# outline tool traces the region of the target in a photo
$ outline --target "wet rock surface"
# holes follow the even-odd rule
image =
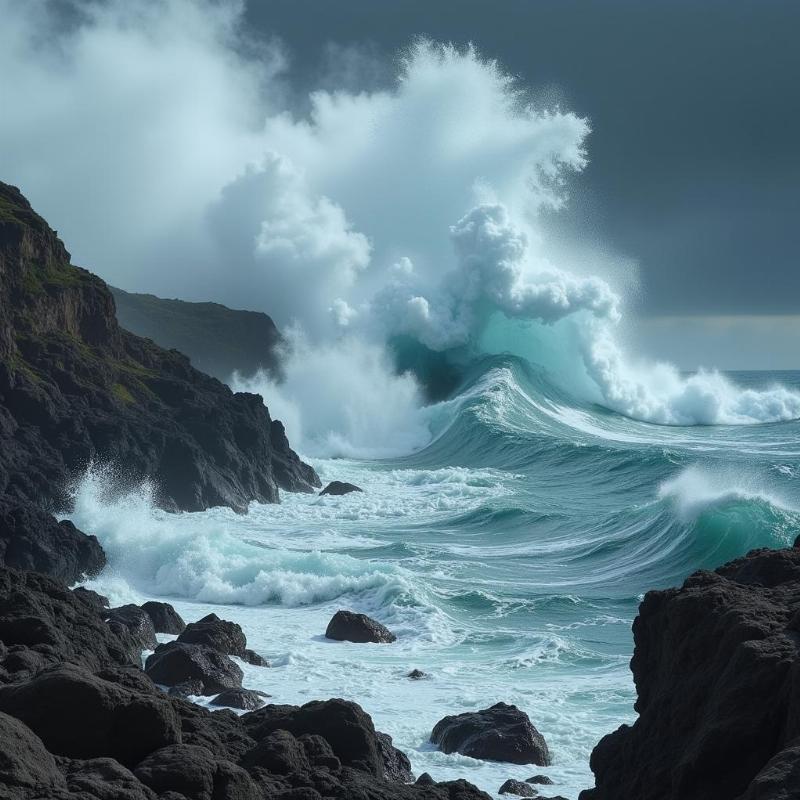
[[[522,797],[535,797],[539,794],[531,784],[517,780],[512,779],[508,779],[498,788],[498,794],[505,795],[505,794]]]
[[[186,626],[182,618],[170,604],[162,602],[153,601],[149,601],[142,604],[141,608],[150,618],[156,633],[164,633],[174,635],[182,633]]]
[[[434,728],[431,734],[431,741],[436,744],[446,753],[456,752],[475,758],[521,764],[533,764],[544,766],[550,765],[550,753],[544,738],[535,728],[526,714],[515,706],[502,703],[498,703],[487,709],[445,717]]]
[[[430,779],[413,784],[407,758],[392,745],[391,738],[375,730],[369,715],[357,704],[343,700],[314,701],[303,706],[267,705],[239,716],[229,708],[211,711],[164,692],[128,655],[134,643],[128,624],[109,625],[102,616],[109,613],[99,596],[85,590],[71,591],[58,581],[38,574],[0,568],[0,742],[0,796],[14,800],[207,800],[307,800],[317,798],[388,800],[488,800],[488,796],[464,781],[437,783]],[[174,642],[159,646],[160,652],[202,650],[233,663],[228,656],[204,645]]]
[[[226,690],[217,695],[211,702],[211,705],[226,707],[244,710],[254,710],[259,708],[265,704],[268,695],[263,692],[241,688],[235,688]]]
[[[324,495],[340,496],[355,492],[364,492],[361,488],[351,483],[339,481],[332,481],[326,485],[319,494]]]
[[[396,641],[396,636],[383,625],[366,615],[344,610],[338,610],[327,626],[325,636],[329,639],[359,643],[390,643]]]
[[[796,797],[800,764],[800,644],[796,621],[800,616],[800,548],[757,550],[714,571],[697,571],[679,588],[647,593],[633,626],[635,649],[631,665],[638,696],[635,708],[639,715],[633,726],[623,726],[600,741],[590,757],[597,787],[583,792],[580,800],[606,800],[632,796],[645,800],[748,800]]]
[[[188,682],[198,682],[203,685],[202,695],[215,695],[228,689],[241,687],[243,676],[241,668],[230,658],[217,650],[204,645],[184,643],[176,641],[159,645],[145,663],[145,673],[156,683],[169,687],[184,684]]]

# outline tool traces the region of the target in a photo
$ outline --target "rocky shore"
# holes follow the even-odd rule
[[[787,800],[800,797],[800,547],[778,550],[757,550],[712,572],[703,570],[690,576],[680,588],[648,592],[633,626],[635,650],[631,665],[638,696],[635,708],[640,716],[632,726],[625,725],[601,740],[590,757],[597,787],[581,793],[581,800]]]

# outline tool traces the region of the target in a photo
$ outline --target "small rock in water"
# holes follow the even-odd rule
[[[428,677],[427,673],[424,672],[418,669],[414,669],[408,673],[407,673],[406,677],[413,680],[419,680]]]
[[[260,691],[241,688],[233,688],[220,693],[211,701],[211,705],[220,706],[245,710],[256,710],[265,704],[264,698],[270,697],[265,693]]]
[[[498,703],[487,709],[445,717],[434,728],[430,737],[432,742],[439,745],[444,753],[457,752],[474,758],[521,764],[531,764],[546,766],[550,765],[550,753],[544,738],[532,724],[527,714],[513,705]]]
[[[333,617],[327,627],[325,636],[338,641],[347,641],[359,643],[390,643],[396,641],[396,636],[380,623],[366,615],[339,609]]]
[[[526,779],[526,782],[530,784],[552,785],[555,783],[548,776],[542,775],[536,775]]]
[[[361,488],[352,483],[337,481],[331,481],[320,493],[320,495],[326,495],[339,496],[355,492],[364,492]]]
[[[181,634],[186,626],[185,622],[171,605],[167,603],[154,601],[148,601],[141,605],[142,610],[146,612],[150,618],[157,633],[163,633],[175,635]]]
[[[523,797],[535,797],[538,793],[534,787],[528,783],[510,779],[504,782],[497,792],[500,794],[510,794]]]
[[[242,658],[246,662],[254,666],[267,667],[271,666],[269,661],[251,649],[246,649]]]

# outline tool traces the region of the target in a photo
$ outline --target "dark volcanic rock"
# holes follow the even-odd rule
[[[314,469],[300,460],[296,453],[290,447],[283,423],[278,420],[272,420],[270,430],[270,440],[273,452],[272,467],[274,478],[280,488],[286,491],[294,492],[313,493],[315,489],[321,487],[321,482]]]
[[[220,706],[245,710],[254,710],[263,706],[268,695],[259,691],[241,688],[229,689],[219,694],[211,701],[211,705]]]
[[[338,610],[329,623],[326,630],[326,637],[330,639],[360,643],[390,643],[396,641],[396,636],[380,623],[366,615],[344,610]]]
[[[394,747],[392,737],[379,731],[375,731],[384,765],[384,774],[386,779],[395,782],[410,783],[414,781],[414,776],[411,770],[411,765],[409,760],[405,753]]]
[[[22,570],[34,570],[60,579],[67,583],[74,583],[84,575],[91,576],[100,572],[106,563],[105,555],[96,538],[82,533],[69,521],[57,522],[54,517],[28,502],[7,497],[0,497],[0,565]],[[2,441],[2,426],[0,426],[0,441]]]
[[[185,622],[171,605],[167,603],[154,601],[149,601],[142,604],[141,608],[150,618],[156,633],[163,633],[176,635],[182,633],[186,626]]]
[[[276,502],[279,496],[272,460],[289,463],[300,473],[299,459],[291,450],[275,451],[270,417],[259,396],[233,392],[219,381],[195,370],[181,353],[166,350],[119,327],[113,297],[102,280],[72,265],[63,244],[16,188],[0,183],[0,476],[0,494],[61,507],[68,505],[66,490],[70,479],[83,471],[90,462],[111,464],[123,470],[126,481],[150,478],[158,488],[157,503],[167,510],[200,510],[222,504],[243,512],[251,501]]]
[[[115,632],[122,633],[121,628],[125,630],[140,652],[145,649],[153,650],[158,646],[153,623],[149,615],[141,608],[133,604],[129,604],[108,610],[103,615],[109,625]]]
[[[644,800],[747,800],[797,797],[800,750],[800,639],[791,626],[800,609],[800,549],[757,550],[712,572],[700,571],[689,577],[681,588],[647,593],[633,626],[635,649],[631,665],[638,696],[635,708],[640,715],[633,726],[623,726],[602,739],[592,752],[591,763],[597,787],[581,793],[582,800],[609,800],[632,796]]]
[[[208,646],[179,642],[170,642],[158,646],[153,654],[148,657],[145,666],[146,674],[156,683],[167,686],[175,686],[190,681],[202,681],[204,695],[215,695],[227,689],[241,687],[243,673],[239,666],[226,655]]]
[[[54,758],[46,749],[40,738],[35,735],[28,727],[17,719],[4,713],[0,713],[0,796],[8,796],[3,794],[3,787],[10,789],[36,789],[44,796],[58,788],[66,788],[66,781],[58,769]]]
[[[65,665],[42,672],[29,682],[0,688],[0,710],[23,721],[43,742],[51,753],[75,758],[112,757],[129,767],[153,750],[180,740],[180,729],[177,715],[165,697],[136,693],[99,678],[74,665]]]
[[[429,676],[424,672],[418,669],[413,669],[406,675],[409,679],[414,680],[420,680]]]
[[[102,616],[109,607],[109,599],[97,593],[82,586],[77,586],[73,591],[73,596],[78,598]]]
[[[23,654],[38,661],[38,668],[71,662],[93,671],[131,661],[132,642],[128,638],[120,639],[103,620],[95,607],[85,599],[85,595],[70,591],[60,582],[37,573],[16,571],[0,568],[0,640],[9,650],[4,659],[0,654],[0,663],[9,674],[10,681],[16,679],[13,673],[20,671],[20,678],[30,677],[29,671],[20,665],[19,659]]]
[[[270,662],[259,654],[250,649],[245,649],[244,654],[241,658],[248,663],[254,666],[266,667],[270,667]]]
[[[550,754],[545,740],[532,724],[527,715],[515,706],[498,703],[487,709],[445,717],[433,728],[430,741],[439,745],[444,753],[456,752],[475,758],[521,764],[533,764],[544,766],[550,765]]]
[[[339,496],[355,492],[364,492],[361,488],[352,483],[337,481],[331,481],[320,493],[320,495],[326,495]]]
[[[247,640],[241,627],[236,623],[220,619],[217,615],[212,613],[194,623],[189,623],[178,637],[177,641],[183,643],[204,645],[225,654],[237,656],[243,658],[247,650]]]
[[[420,775],[417,779],[415,783],[420,786],[431,786],[435,784],[435,781],[429,773],[425,772]]]
[[[554,783],[548,776],[542,775],[536,775],[526,779],[526,782],[532,784],[549,785],[553,785]]]
[[[538,793],[534,787],[528,783],[512,779],[507,779],[498,790],[498,794],[509,794],[524,797],[535,797]]]
[[[174,697],[187,698],[190,696],[203,696],[204,692],[204,685],[202,681],[197,679],[192,679],[177,684],[168,688],[168,694]]]
[[[95,758],[84,760],[74,760],[63,763],[63,767],[69,789],[82,800],[86,798],[95,798],[99,800],[157,800],[156,795],[136,778],[132,772],[112,758]]]

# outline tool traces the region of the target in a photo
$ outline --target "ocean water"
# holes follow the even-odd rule
[[[634,690],[628,665],[632,651],[631,624],[644,591],[679,584],[692,570],[714,567],[753,548],[786,546],[800,530],[800,423],[662,425],[618,413],[564,391],[545,369],[515,355],[486,355],[472,364],[455,396],[422,410],[432,441],[413,452],[386,460],[312,459],[323,481],[334,479],[356,482],[365,492],[339,497],[284,495],[280,506],[253,506],[245,517],[220,508],[199,514],[168,515],[152,508],[146,486],[110,500],[104,475],[91,472],[76,489],[73,521],[99,537],[109,557],[109,568],[91,585],[117,603],[155,598],[169,600],[189,622],[211,611],[242,624],[251,646],[273,662],[270,670],[243,665],[246,686],[267,691],[277,703],[298,703],[336,695],[358,701],[409,756],[416,774],[427,770],[437,779],[464,777],[493,795],[507,777],[522,779],[543,771],[556,782],[551,793],[573,798],[593,781],[587,761],[600,736],[633,719]],[[544,768],[496,764],[438,752],[427,739],[440,717],[502,701],[523,707],[550,745],[554,765]],[[800,389],[800,373],[733,373],[724,384],[734,410],[715,419],[755,422],[758,415],[735,415]],[[377,617],[399,636],[393,645],[360,645],[325,641],[326,623],[338,608],[351,608]],[[413,682],[405,674],[416,667],[430,676]]]

